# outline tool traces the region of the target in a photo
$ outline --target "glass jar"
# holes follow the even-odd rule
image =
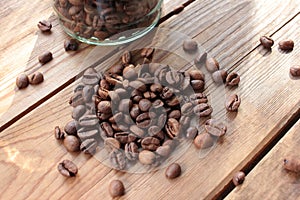
[[[60,22],[66,33],[82,42],[90,44],[101,45],[113,45],[122,44],[139,38],[149,32],[157,23],[160,17],[162,4],[163,0],[54,0],[54,9],[58,16]]]

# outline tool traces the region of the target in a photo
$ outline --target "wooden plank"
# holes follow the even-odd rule
[[[242,185],[235,188],[226,198],[227,199],[271,199],[287,199],[285,200],[299,199],[300,194],[299,187],[299,175],[295,173],[286,171],[283,167],[283,161],[286,157],[293,156],[299,158],[300,144],[299,131],[300,133],[300,121],[298,121],[292,128],[279,142],[259,163],[246,177],[245,181]]]
[[[0,80],[0,126],[1,130],[5,128],[44,101],[70,83],[76,75],[80,72],[80,66],[86,55],[91,51],[92,47],[84,48],[80,52],[68,54],[63,51],[62,44],[65,36],[62,32],[61,28],[57,26],[57,21],[51,36],[39,35],[37,41],[35,42],[36,37],[32,33],[40,34],[36,29],[36,22],[42,18],[46,18],[51,14],[52,10],[49,6],[50,2],[45,1],[45,3],[35,2],[37,3],[24,4],[24,9],[18,9],[18,6],[12,8],[13,11],[11,15],[19,16],[21,11],[26,11],[25,6],[30,6],[31,9],[46,11],[24,23],[22,21],[15,23],[10,23],[10,30],[15,34],[13,25],[20,27],[24,26],[26,31],[24,35],[14,36],[20,43],[16,42],[10,37],[10,41],[5,44],[7,50],[0,61],[3,71],[0,72],[4,75]],[[170,18],[173,20],[160,27],[181,32],[195,38],[201,44],[214,56],[219,60],[223,68],[228,68],[234,64],[239,59],[256,46],[258,38],[258,34],[263,33],[269,34],[285,23],[289,19],[299,11],[299,3],[293,0],[287,1],[285,3],[269,1],[217,1],[208,0],[204,1],[195,1],[189,6],[180,15]],[[24,93],[13,89],[16,75],[23,71],[30,73],[39,70],[45,74],[46,82],[39,87],[28,87]],[[53,61],[42,67],[37,63],[37,56],[42,52],[49,49],[53,51],[55,59]],[[171,10],[177,5],[174,1],[165,1],[165,5],[166,13]],[[105,47],[100,50],[104,52],[103,56],[108,55],[115,47]],[[11,61],[7,63],[6,58],[14,56],[14,54],[20,54],[21,57],[15,57],[17,62]],[[60,76],[56,76],[56,73],[64,71]],[[180,0],[177,4],[179,5],[186,1]],[[267,18],[267,20],[262,21],[258,18]],[[40,4],[48,6],[40,8]],[[29,57],[28,65],[24,65]],[[26,35],[27,41],[22,40]],[[32,52],[27,51],[33,48]],[[231,44],[228,50],[228,44]],[[17,48],[19,52],[15,52]]]
[[[164,170],[145,174],[136,174],[116,172],[99,163],[95,158],[91,158],[84,155],[70,154],[53,138],[53,127],[57,125],[64,125],[70,118],[71,108],[66,104],[77,82],[63,90],[6,130],[0,133],[0,170],[3,179],[0,191],[1,198],[8,199],[14,198],[21,199],[25,198],[36,199],[42,196],[46,199],[50,197],[56,199],[60,198],[87,199],[99,198],[104,199],[108,198],[107,188],[109,181],[116,178],[124,181],[126,188],[125,199],[211,199],[230,181],[233,173],[249,163],[272,138],[279,134],[291,116],[299,115],[300,105],[300,91],[298,80],[294,80],[289,77],[289,67],[299,61],[300,46],[296,45],[295,49],[289,54],[280,53],[277,49],[277,42],[284,38],[291,38],[299,42],[300,34],[297,30],[300,16],[298,16],[274,36],[276,43],[271,54],[259,47],[235,68],[242,77],[241,85],[233,90],[225,89],[226,95],[236,91],[242,98],[242,104],[237,115],[224,112],[218,112],[213,115],[222,118],[228,126],[228,135],[204,158],[199,158],[199,153],[192,145],[177,161],[182,165],[183,171],[182,177],[169,182],[164,176]],[[79,165],[79,177],[72,179],[66,179],[59,174],[56,169],[56,164],[64,158],[69,158]],[[211,98],[222,108],[225,96],[221,98]],[[206,92],[213,92],[214,84],[209,84]]]

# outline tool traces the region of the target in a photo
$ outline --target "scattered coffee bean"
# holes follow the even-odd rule
[[[299,159],[295,157],[287,157],[289,158],[285,158],[284,161],[284,167],[285,169],[296,173],[300,173],[300,159]]]
[[[222,69],[217,71],[216,71],[212,73],[212,78],[215,83],[220,84],[225,83],[226,81],[227,76],[228,74],[226,73],[228,72]]]
[[[29,81],[30,84],[35,85],[42,83],[44,81],[44,77],[42,73],[40,72],[36,72],[34,73],[28,77]]]
[[[43,32],[49,32],[51,30],[52,26],[51,22],[44,20],[40,21],[39,22],[37,25],[39,29]]]
[[[215,119],[210,119],[206,121],[205,126],[206,132],[213,136],[220,137],[224,136],[226,134],[227,130],[227,126],[221,122]]]
[[[74,152],[79,151],[80,143],[79,139],[76,136],[72,135],[68,135],[64,138],[63,143],[66,149],[70,152]]]
[[[57,140],[62,140],[66,137],[65,136],[64,132],[62,132],[59,126],[56,126],[54,129],[54,135]]]
[[[25,74],[20,74],[16,79],[16,85],[19,89],[23,89],[26,88],[29,84],[29,79],[27,75]]]
[[[72,120],[70,121],[65,125],[64,130],[68,135],[72,135],[76,136],[77,134],[77,124],[75,120]]]
[[[78,174],[78,169],[77,167],[72,161],[68,160],[64,160],[60,163],[59,163],[57,168],[60,173],[64,176],[68,177],[72,177],[76,176],[77,172]]]
[[[148,150],[144,150],[140,152],[138,156],[140,163],[146,165],[150,165],[154,163],[156,158],[156,157],[155,153],[152,152]]]
[[[230,72],[232,73],[229,73],[226,79],[226,85],[229,86],[237,86],[239,84],[240,80],[240,76],[235,72]]]
[[[218,61],[214,58],[210,58],[206,60],[206,69],[211,73],[215,72],[215,71],[219,70],[219,65]]]
[[[109,192],[112,198],[123,196],[125,193],[125,189],[123,183],[119,180],[114,180],[110,182],[109,187]]]
[[[285,40],[283,40],[279,42],[279,48],[284,51],[292,51],[294,47],[294,41],[289,39]]]
[[[243,183],[245,179],[245,175],[246,176],[244,172],[240,171],[236,173],[235,173],[232,180],[235,186],[237,186]]]
[[[271,37],[267,36],[261,36],[260,38],[260,42],[263,47],[267,49],[272,49],[270,48],[274,45],[274,41]]]
[[[231,94],[233,95],[228,96],[226,100],[225,105],[226,109],[231,112],[237,111],[241,103],[241,101],[240,97],[236,94]]]
[[[169,179],[173,179],[179,177],[181,174],[181,166],[177,163],[173,163],[167,167],[165,172],[165,176]]]
[[[194,140],[194,144],[197,149],[205,149],[209,148],[213,146],[215,142],[214,138],[209,134],[207,133],[201,133],[203,134],[199,134]]]
[[[45,64],[49,62],[53,59],[52,53],[49,51],[44,52],[42,55],[41,54],[38,58],[38,59],[41,64]]]
[[[292,66],[290,69],[290,74],[295,77],[299,77],[300,75],[300,65],[294,65],[296,66]]]
[[[185,40],[183,43],[183,47],[184,51],[189,52],[193,52],[197,51],[198,47],[198,46],[197,42],[191,39],[187,39],[189,40]]]
[[[79,44],[77,40],[72,38],[73,39],[66,39],[64,42],[64,47],[65,51],[77,51],[79,47]]]

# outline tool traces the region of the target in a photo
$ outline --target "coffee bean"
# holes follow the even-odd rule
[[[113,74],[121,74],[124,68],[123,65],[122,65],[118,63],[119,64],[116,64],[112,66],[109,68],[109,72]]]
[[[164,87],[161,94],[161,98],[165,100],[170,99],[174,94],[174,93],[173,89],[168,87]]]
[[[285,39],[287,40],[283,40],[279,42],[279,48],[284,51],[292,51],[294,47],[294,41],[290,39]]]
[[[177,120],[179,120],[181,116],[181,114],[180,110],[173,110],[168,114],[168,118],[173,118]]]
[[[70,121],[65,125],[64,130],[68,135],[72,135],[76,136],[77,134],[77,126],[78,126],[75,120],[72,120]]]
[[[136,89],[140,91],[141,92],[145,92],[147,91],[147,87],[146,86],[143,82],[139,80],[134,80],[136,81],[131,81],[129,84],[129,86],[133,88],[134,89]]]
[[[71,98],[69,102],[72,107],[77,107],[79,105],[83,105],[85,103],[84,100],[82,93],[82,91],[76,91],[72,97]]]
[[[138,157],[138,154],[139,152],[137,144],[133,142],[129,143],[127,143],[124,148],[126,158],[131,161],[135,161]]]
[[[148,128],[151,124],[151,119],[149,113],[141,113],[143,114],[138,115],[136,119],[136,125],[140,128]]]
[[[192,70],[189,72],[189,76],[190,76],[192,80],[204,80],[205,78],[203,73],[199,70]]]
[[[99,132],[97,127],[94,128],[96,129],[91,129],[83,128],[79,129],[77,134],[80,139],[82,140],[86,140],[92,138],[97,138],[99,136]]]
[[[182,78],[182,75],[176,71],[170,71],[166,73],[166,77],[165,78],[168,84],[170,85],[179,84]]]
[[[206,63],[207,57],[207,53],[206,52],[202,52],[204,53],[200,53],[199,56],[198,54],[194,60],[194,63],[197,65],[204,65]]]
[[[102,113],[106,113],[107,114],[112,112],[111,107],[111,102],[109,101],[101,101],[97,106],[98,112]]]
[[[284,159],[284,169],[288,170],[289,171],[296,172],[294,173],[299,173],[300,171],[300,162],[299,158],[295,157],[288,157]]]
[[[79,151],[80,143],[79,139],[76,136],[72,135],[68,135],[64,138],[63,143],[66,149],[70,152],[74,152]]]
[[[151,59],[154,52],[154,48],[143,48],[141,52],[141,56],[146,58],[150,58]]]
[[[165,138],[165,134],[161,129],[160,127],[156,126],[152,126],[150,127],[149,127],[148,131],[148,135],[156,138],[160,140],[161,141],[163,141]]]
[[[194,144],[197,149],[205,149],[209,148],[213,146],[215,142],[214,138],[209,134],[207,133],[201,133],[203,134],[199,134],[194,140]]]
[[[181,108],[181,113],[184,115],[189,115],[193,113],[193,104],[189,102],[184,104],[183,104]]]
[[[204,90],[204,86],[205,84],[203,80],[192,80],[191,83],[192,88],[196,91],[203,91]]]
[[[44,20],[40,21],[39,21],[37,25],[39,29],[43,32],[49,32],[51,30],[52,26],[51,22]]]
[[[147,99],[143,99],[139,101],[139,109],[143,112],[149,111],[150,108],[152,104],[151,101],[150,101]]]
[[[197,42],[191,39],[188,39],[183,42],[183,47],[184,51],[191,53],[197,51],[198,47],[198,46]]]
[[[128,65],[131,61],[131,53],[129,51],[125,51],[122,56],[121,58],[122,62],[122,63],[124,66]]]
[[[212,73],[212,78],[214,82],[218,84],[225,83],[226,81],[227,75],[228,75],[227,71],[226,71],[222,69],[217,71],[216,71]]]
[[[83,115],[86,111],[86,106],[82,105],[79,105],[75,107],[72,112],[72,118],[76,120],[79,120],[80,117],[83,116]]]
[[[156,139],[158,138],[152,137],[147,137],[143,139],[141,143],[141,145],[144,150],[155,151],[160,145],[160,140]]]
[[[157,148],[155,152],[157,152],[155,153],[162,157],[168,157],[171,153],[172,150],[170,146],[168,145],[164,145],[166,146],[160,146]]]
[[[192,126],[193,127],[189,127],[186,132],[186,138],[189,139],[194,139],[198,133],[198,129],[196,127]]]
[[[132,105],[133,105],[131,100],[129,99],[122,99],[119,103],[118,110],[121,112],[125,113],[129,113],[130,109],[131,111]]]
[[[64,47],[65,51],[77,51],[79,47],[79,44],[77,40],[75,39],[66,39],[64,42]]]
[[[56,126],[54,129],[54,135],[57,140],[63,140],[65,136],[64,132],[62,132],[59,126]]]
[[[82,116],[79,120],[79,125],[85,127],[92,127],[96,126],[99,122],[99,120],[96,115],[92,114],[86,114]]]
[[[117,132],[119,133],[115,133],[114,137],[122,144],[130,143],[136,140],[137,138],[134,134],[127,132]]]
[[[243,183],[245,179],[245,175],[246,176],[244,172],[240,171],[236,173],[235,173],[232,180],[235,186],[237,186]]]
[[[213,110],[210,105],[209,105],[206,103],[201,103],[197,105],[196,105],[193,110],[196,115],[200,117],[205,117],[210,116],[213,111]]]
[[[144,130],[140,128],[136,125],[132,125],[131,127],[130,125],[130,131],[138,137],[141,138],[143,138],[145,134]]]
[[[240,105],[241,101],[240,97],[236,94],[231,94],[233,95],[228,96],[226,100],[225,106],[227,110],[231,112],[236,111],[237,111]]]
[[[210,58],[206,60],[206,69],[210,72],[212,73],[218,70],[219,70],[219,65],[218,61],[214,58]]]
[[[176,137],[179,137],[180,130],[180,126],[179,122],[175,119],[173,118],[169,118],[165,126],[165,129],[169,137],[172,139]]]
[[[28,77],[29,81],[30,84],[35,85],[42,83],[44,80],[43,74],[40,72],[36,72],[34,73]]]
[[[300,75],[300,65],[294,65],[296,66],[292,66],[290,69],[290,74],[295,77],[299,77]]]
[[[89,68],[86,70],[85,71],[82,78],[82,82],[86,85],[93,85],[98,84],[99,80],[99,76],[97,72],[94,68]]]
[[[169,179],[173,179],[179,177],[181,174],[181,166],[177,163],[173,163],[167,167],[165,172],[165,176]]]
[[[80,150],[85,153],[88,154],[94,155],[96,153],[96,149],[98,145],[97,141],[93,138],[89,138],[91,139],[86,139],[83,141],[82,142],[80,146]]]
[[[239,84],[240,80],[240,76],[235,72],[230,72],[232,73],[229,73],[226,79],[226,85],[229,86],[237,86]]]
[[[27,75],[25,74],[20,74],[16,79],[16,85],[19,89],[23,89],[27,87],[29,84],[29,80]]]
[[[126,165],[126,161],[125,156],[123,152],[124,151],[119,149],[115,149],[109,154],[109,158],[110,162],[114,168],[118,170],[122,170],[125,169]]]
[[[82,92],[83,98],[86,103],[88,103],[92,101],[93,94],[94,96],[95,94],[94,87],[90,85],[86,85],[83,89]],[[94,105],[93,107],[95,107]]]
[[[267,49],[272,49],[270,48],[274,45],[274,41],[271,37],[267,36],[261,36],[260,38],[260,42],[263,47]]]
[[[105,149],[109,152],[111,152],[115,149],[119,149],[120,147],[120,143],[117,139],[109,137],[104,140]]]
[[[45,64],[49,62],[53,59],[52,53],[49,51],[44,52],[42,55],[41,54],[38,58],[38,59],[41,64]]]
[[[114,133],[114,132],[111,125],[107,122],[102,122],[100,125],[101,129],[104,133],[106,137],[113,137]]]
[[[196,93],[192,94],[189,98],[192,104],[197,105],[203,103],[207,103],[208,101],[207,96],[203,93]]]
[[[221,122],[215,119],[210,119],[206,121],[205,126],[206,132],[213,136],[220,137],[224,136],[226,134],[227,130],[227,126]]]
[[[125,192],[125,189],[123,183],[119,180],[114,180],[110,182],[109,187],[109,192],[112,198],[123,196]]]
[[[138,156],[140,163],[146,165],[150,165],[154,163],[156,159],[156,157],[155,153],[148,150],[144,150],[140,152]]]
[[[63,160],[63,161],[59,163],[57,168],[60,173],[64,176],[68,177],[72,177],[76,176],[77,172],[78,174],[78,169],[77,167],[72,161],[68,160]]]

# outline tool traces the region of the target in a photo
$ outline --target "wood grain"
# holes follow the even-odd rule
[[[290,157],[290,156],[299,158],[300,144],[299,134],[300,130],[300,120],[279,142],[259,163],[246,177],[245,182],[241,185],[235,188],[225,199],[246,199],[284,199],[288,200],[299,199],[300,193],[299,188],[300,180],[300,176],[296,173],[287,171],[283,167],[283,161],[286,157]]]

